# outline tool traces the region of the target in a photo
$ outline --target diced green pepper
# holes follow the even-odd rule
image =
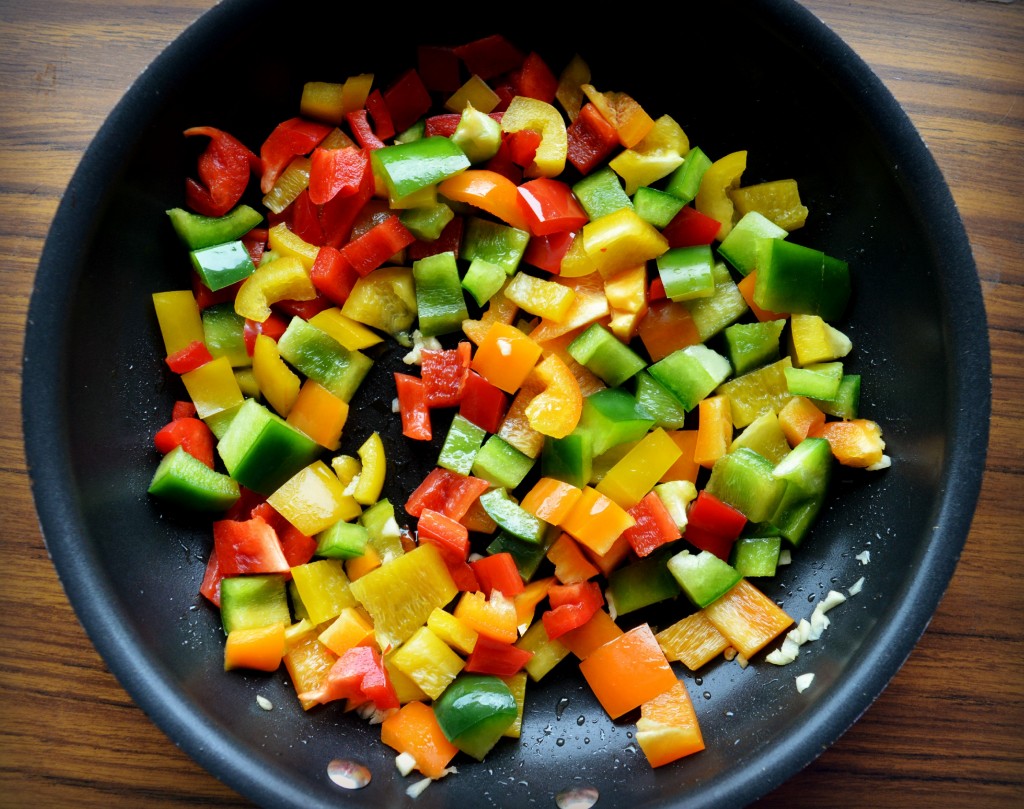
[[[795,396],[804,396],[814,399],[830,400],[838,395],[843,375],[843,364],[839,362],[829,362],[825,363],[815,363],[802,368],[785,368],[785,375],[789,392]]]
[[[696,554],[683,550],[671,557],[667,564],[670,571],[676,579],[684,593],[697,608],[701,609],[716,600],[727,592],[741,580],[742,576],[730,565],[709,551],[702,551]]]
[[[447,137],[432,136],[403,143],[398,143],[371,151],[371,156],[374,172],[384,179],[389,195],[393,199],[400,199],[429,186],[435,185],[470,167],[470,161],[463,151]]]
[[[751,323],[735,323],[726,327],[723,332],[727,353],[736,375],[740,375],[779,359],[780,353],[780,336],[786,323],[785,318],[776,320]]]
[[[712,161],[697,147],[692,147],[685,157],[683,164],[676,168],[669,177],[664,190],[686,203],[690,202],[695,198],[705,171],[711,166]]]
[[[295,315],[278,341],[278,346],[281,356],[304,375],[320,384],[343,401],[349,402],[373,364],[373,360],[358,351],[350,351],[327,333]]]
[[[670,430],[681,429],[685,424],[686,412],[677,399],[659,382],[645,370],[640,372],[635,376],[636,384],[636,390],[635,397],[637,410],[645,414],[654,420],[655,425]]]
[[[547,551],[561,533],[560,529],[555,526],[549,526],[545,531],[540,543],[523,540],[504,530],[499,530],[494,540],[486,548],[487,555],[493,555],[504,552],[510,553],[523,580],[527,582],[531,580],[546,557]]]
[[[422,335],[429,337],[460,331],[462,322],[469,317],[454,252],[446,251],[413,262],[413,276],[415,284],[419,329]]]
[[[444,229],[454,217],[454,213],[449,205],[439,202],[429,205],[425,205],[401,210],[398,215],[401,222],[418,239],[425,241],[435,241],[441,234]]]
[[[470,475],[475,459],[486,437],[486,431],[459,414],[455,414],[438,457],[437,465],[463,475]]]
[[[610,574],[606,591],[606,596],[610,606],[614,606],[615,615],[623,615],[680,595],[681,586],[667,566],[668,559],[678,551],[674,547],[666,546],[639,560],[617,568]]]
[[[700,340],[705,342],[741,317],[748,311],[749,307],[724,262],[715,262],[712,271],[715,281],[715,288],[713,294],[707,297],[699,297],[683,301],[697,329]]]
[[[799,545],[819,513],[828,490],[833,462],[830,446],[826,439],[809,437],[799,443],[773,470],[773,476],[787,485],[770,521],[789,542],[795,546]]]
[[[544,522],[522,508],[508,493],[505,488],[494,488],[480,495],[480,502],[487,514],[504,530],[521,540],[537,544],[543,541],[546,526]]]
[[[226,356],[232,367],[238,368],[252,365],[252,359],[247,352],[244,339],[244,331],[245,319],[236,313],[231,302],[209,305],[202,312],[202,319],[205,343],[212,357]]]
[[[645,360],[600,323],[593,323],[573,340],[567,348],[568,352],[576,361],[585,366],[611,387],[617,387],[647,366]]]
[[[196,250],[238,240],[263,221],[263,215],[254,209],[244,204],[236,207],[225,215],[218,217],[211,217],[191,212],[181,208],[173,208],[166,211],[177,234],[190,250]]]
[[[648,370],[652,377],[673,394],[687,412],[691,410],[728,378],[732,371],[729,361],[712,349],[702,344],[698,344],[677,350],[650,366]]]
[[[500,290],[505,283],[508,277],[505,270],[502,266],[481,258],[474,258],[470,263],[462,282],[462,286],[473,298],[479,306],[484,306],[490,298]]]
[[[577,429],[561,439],[549,438],[545,440],[541,455],[542,475],[564,481],[581,489],[591,479],[593,455],[592,450],[592,437],[589,431]]]
[[[742,216],[719,245],[718,251],[741,275],[746,276],[757,266],[756,250],[757,240],[761,238],[784,239],[789,233],[758,212],[750,211]]]
[[[673,195],[647,186],[642,186],[635,191],[633,198],[634,209],[638,216],[660,230],[667,226],[685,205],[684,201]]]
[[[861,383],[861,374],[843,374],[837,391],[833,398],[828,400],[809,397],[816,406],[827,414],[844,419],[854,419],[858,417]]]
[[[468,217],[460,257],[471,262],[475,259],[480,258],[502,267],[508,276],[513,275],[518,267],[530,239],[529,233],[511,226],[478,217]]]
[[[362,524],[339,521],[316,535],[317,543],[315,555],[328,558],[339,559],[348,559],[362,556],[368,543],[368,531]]]
[[[656,259],[659,274],[664,286],[666,298],[678,301],[709,297],[715,293],[716,283],[713,271],[714,262],[711,248],[708,244],[670,249]]]
[[[237,482],[230,477],[212,469],[186,451],[178,445],[163,457],[157,467],[148,489],[150,494],[192,510],[203,511],[223,511],[229,508],[238,500],[240,493]]]
[[[785,481],[773,475],[774,463],[747,447],[741,447],[721,457],[714,464],[705,491],[741,512],[752,522],[761,522],[770,519],[775,513],[786,487]]]
[[[460,674],[445,690],[434,704],[436,718],[445,736],[462,751],[478,760],[482,760],[518,716],[518,709],[515,698],[504,681],[497,676],[477,674]]]
[[[624,208],[633,208],[633,204],[622,185],[620,178],[609,166],[605,166],[588,175],[574,184],[571,189],[591,221]]]
[[[753,298],[759,307],[776,312],[818,315],[827,321],[837,320],[844,314],[851,292],[851,283],[847,263],[809,247],[778,239],[764,238],[756,240],[756,264],[758,269]]]
[[[256,268],[247,250],[241,241],[236,240],[190,251],[191,263],[205,286],[212,291],[220,290],[246,278],[254,272]]]
[[[472,474],[489,482],[495,486],[513,490],[520,484],[535,464],[535,460],[510,444],[499,435],[494,434],[489,436],[477,452],[473,461],[471,469]]]
[[[747,536],[741,538],[734,544],[731,559],[733,567],[744,577],[752,577],[775,576],[781,548],[781,536]]]
[[[607,388],[585,397],[580,420],[577,430],[588,432],[591,438],[592,459],[601,456],[611,448],[617,445],[639,440],[654,426],[654,420],[638,410],[635,398],[626,390],[619,388]]]
[[[287,625],[291,623],[284,577],[280,574],[259,574],[223,578],[220,584],[220,609],[223,628],[226,634],[238,629],[260,628],[280,623]]]

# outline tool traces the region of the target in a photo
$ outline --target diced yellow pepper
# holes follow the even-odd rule
[[[319,312],[308,320],[308,322],[329,334],[349,351],[358,351],[381,342],[383,338],[378,334],[364,325],[342,314],[339,307],[330,307]]]
[[[318,82],[305,82],[300,101],[300,116],[311,118],[331,123],[340,124],[344,119],[344,84],[340,83]]]
[[[544,357],[535,367],[532,373],[538,384],[543,385],[543,390],[531,399],[525,410],[525,414],[530,426],[539,433],[554,438],[564,438],[576,428],[582,413],[583,405],[583,395],[578,381],[564,361],[556,354],[552,353]]]
[[[591,73],[588,64],[576,53],[560,74],[556,92],[556,99],[562,106],[570,121],[574,121],[582,106],[584,96],[582,85],[591,82]]]
[[[669,249],[668,241],[660,232],[629,208],[623,208],[593,220],[585,225],[582,231],[583,246],[588,256],[596,265],[600,273],[606,278],[660,256]]]
[[[738,151],[728,154],[713,162],[703,174],[694,204],[698,211],[720,222],[721,226],[716,236],[718,240],[724,239],[731,230],[734,223],[735,207],[729,193],[739,186],[741,177],[746,167],[747,151]]]
[[[263,323],[271,314],[271,305],[281,300],[311,300],[317,297],[317,290],[310,279],[308,270],[297,257],[283,256],[258,267],[255,272],[245,279],[239,289],[234,302],[235,311],[239,316]]]
[[[502,733],[502,737],[520,738],[525,701],[525,695],[527,683],[527,674],[524,670],[513,675],[500,678],[505,682],[516,701],[518,714],[516,720]]]
[[[216,414],[234,409],[243,403],[244,398],[229,360],[226,356],[221,356],[189,372],[182,374],[181,378],[190,397],[197,410],[198,417],[203,419]]]
[[[484,113],[489,113],[500,103],[500,98],[488,84],[478,76],[474,74],[456,91],[445,102],[444,107],[452,112],[461,114],[468,104],[475,109]]]
[[[281,256],[290,256],[298,259],[309,273],[321,247],[307,242],[289,229],[286,223],[281,222],[268,229],[268,248]]]
[[[340,656],[346,651],[357,646],[370,644],[374,643],[372,622],[358,607],[344,607],[334,621],[318,636],[321,643],[328,647],[331,651]]]
[[[292,581],[312,624],[319,625],[336,618],[345,607],[355,607],[357,603],[340,560],[330,559],[321,559],[291,568]]]
[[[526,672],[532,680],[539,681],[563,659],[569,655],[569,650],[557,639],[550,639],[542,621],[537,619],[516,643],[516,647],[534,653],[524,666]]]
[[[465,665],[465,661],[431,630],[426,625],[418,629],[391,657],[392,664],[409,678],[432,699],[437,699],[445,689],[455,678]]]
[[[611,468],[596,487],[597,491],[608,496],[625,510],[634,507],[658,483],[661,477],[681,456],[681,450],[664,429],[659,427],[645,435],[628,453]]]
[[[333,394],[323,386],[311,379],[306,379],[299,392],[293,406],[287,416],[287,422],[301,431],[327,449],[334,450],[338,448],[341,434],[349,412],[349,404]]]
[[[819,315],[793,314],[790,319],[790,341],[792,349],[791,353],[795,365],[802,367],[813,363],[834,361],[846,356],[852,349],[852,341],[844,334],[826,322]]]
[[[351,496],[345,494],[345,490],[336,476],[323,461],[317,460],[297,473],[268,497],[267,502],[297,529],[307,536],[312,536],[340,520],[348,521],[360,515],[361,509]]]
[[[609,162],[610,167],[625,181],[625,192],[631,196],[640,186],[647,186],[668,175],[682,164],[689,149],[689,141],[683,130],[675,120],[666,114],[655,121],[654,125],[645,137],[633,147],[622,151]]]
[[[369,73],[364,73],[348,77],[344,83],[342,91],[342,100],[343,114],[358,110],[365,106],[366,100],[371,90],[375,74]]]
[[[555,177],[562,173],[565,166],[567,151],[567,135],[565,122],[560,112],[552,105],[546,102],[524,96],[515,96],[503,114],[501,122],[502,132],[514,132],[527,129],[539,132],[542,137],[532,164],[525,171],[526,176],[535,177]]]
[[[416,683],[403,672],[395,666],[392,658],[396,651],[383,657],[383,664],[400,703],[404,704],[415,701],[424,702],[429,702],[430,698]]]
[[[333,470],[343,486],[347,487],[360,471],[360,462],[355,457],[348,455],[341,455],[334,457],[331,461],[331,466]]]
[[[256,336],[253,352],[253,371],[255,379],[261,393],[274,410],[283,417],[287,417],[299,394],[301,380],[288,366],[281,357],[275,340],[263,333]]]
[[[588,255],[584,247],[583,238],[577,237],[572,242],[569,248],[563,257],[559,269],[559,276],[563,278],[569,278],[584,277],[596,272],[598,267],[594,260]]]
[[[623,342],[629,343],[636,335],[639,322],[648,310],[648,293],[646,265],[639,266],[624,270],[605,280],[604,290],[610,311],[609,329]]]
[[[365,505],[371,505],[377,502],[381,493],[386,473],[386,461],[384,445],[378,432],[373,432],[364,442],[357,451],[361,464],[361,468],[353,495],[356,502]]]
[[[236,380],[244,397],[251,398],[259,398],[261,392],[252,370],[251,366],[247,367],[236,367],[233,369]]]
[[[263,198],[263,204],[270,210],[276,214],[283,212],[308,186],[311,167],[311,158],[301,155],[294,157],[278,177],[270,191]]]
[[[517,272],[505,288],[505,297],[527,312],[557,322],[564,320],[575,298],[575,291],[570,287],[552,280],[546,280],[525,272]]]
[[[192,292],[187,290],[154,293],[152,297],[159,326],[164,343],[166,354],[170,355],[185,348],[195,341],[204,342],[205,338],[200,311]]]
[[[432,611],[427,621],[427,627],[452,648],[467,655],[472,653],[479,636],[477,632],[463,622],[452,613],[442,608],[438,608]]]
[[[739,217],[750,211],[757,211],[777,225],[788,231],[798,229],[805,224],[809,209],[801,203],[796,179],[784,179],[734,189],[729,194]]]

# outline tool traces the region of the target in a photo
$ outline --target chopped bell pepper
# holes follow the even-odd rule
[[[694,201],[698,211],[718,221],[720,225],[716,238],[720,240],[724,239],[732,229],[735,210],[729,192],[739,186],[741,177],[746,168],[747,151],[738,151],[726,155],[713,162],[702,175],[699,188]]]
[[[236,205],[246,189],[251,171],[256,169],[258,162],[254,154],[239,141],[224,131],[211,127],[194,127],[184,130],[185,137],[198,136],[210,137],[210,141],[198,160],[199,182],[190,177],[186,179],[186,200],[191,209],[201,215],[211,217],[222,217]]]
[[[567,149],[566,126],[561,114],[551,103],[524,96],[515,96],[502,116],[501,127],[503,132],[516,132],[522,130],[533,130],[541,133],[542,139],[532,163],[525,171],[526,175],[532,177],[555,177],[562,173],[566,161]]]

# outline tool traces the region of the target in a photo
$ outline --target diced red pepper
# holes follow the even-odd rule
[[[383,97],[391,116],[394,131],[399,133],[409,128],[428,112],[432,104],[431,96],[419,72],[415,69],[410,68],[398,77],[384,92]],[[452,53],[457,75],[458,64]]]
[[[493,89],[498,98],[498,102],[492,110],[492,113],[506,111],[512,100],[517,94],[514,84],[509,80],[496,85]],[[515,73],[509,73],[510,78]]]
[[[248,356],[253,356],[257,335],[263,334],[277,341],[283,334],[288,324],[280,315],[272,311],[266,320],[262,322],[252,320],[247,318],[243,327],[243,338]]]
[[[417,519],[425,508],[437,511],[454,520],[461,520],[479,496],[491,486],[486,480],[472,476],[466,476],[442,467],[435,467],[412,493],[405,504],[406,513]]]
[[[420,542],[429,542],[437,547],[446,561],[457,562],[466,562],[470,547],[468,531],[461,523],[435,510],[428,508],[423,508],[418,516],[417,529],[417,535]]]
[[[363,108],[345,113],[345,118],[353,134],[354,139],[365,149],[376,150],[384,147],[384,142],[374,131],[370,124],[367,110]]]
[[[224,576],[219,567],[215,549],[211,549],[200,588],[200,594],[207,598],[212,603],[219,608],[220,606],[220,584]]]
[[[320,219],[324,234],[324,244],[339,248],[349,240],[354,222],[374,193],[375,183],[368,160],[358,191],[354,194],[346,196],[337,195],[322,206]]]
[[[212,469],[214,468],[214,454],[215,440],[212,432],[206,423],[195,417],[183,417],[174,419],[158,431],[154,437],[154,443],[158,451],[165,455],[179,445],[189,454],[196,458]]]
[[[574,231],[562,231],[542,236],[535,236],[530,239],[523,257],[524,262],[554,274],[559,274],[562,260],[568,251],[576,235]]]
[[[321,209],[311,199],[308,188],[302,190],[286,210],[288,224],[293,233],[309,244],[318,245],[322,244],[324,240],[324,234],[319,218]]]
[[[593,104],[588,102],[584,104],[576,118],[567,129],[567,159],[578,170],[585,175],[602,163],[619,145],[618,133],[614,126],[606,119]]]
[[[358,193],[365,173],[369,170],[369,157],[365,150],[351,146],[338,149],[317,148],[312,152],[308,193],[310,200],[317,205],[322,205],[338,195],[349,196]]]
[[[275,303],[274,307],[280,311],[290,316],[298,316],[306,320],[308,320],[318,313],[332,306],[332,302],[321,293],[318,293],[317,297],[308,301],[284,300]]]
[[[461,77],[459,57],[452,48],[443,46],[420,45],[417,49],[417,60],[418,74],[426,88],[431,91],[451,93],[459,89],[463,82]]]
[[[494,589],[510,598],[520,593],[526,588],[511,552],[501,552],[476,559],[470,563],[480,584],[480,589],[489,597]]]
[[[225,512],[224,519],[246,520],[255,515],[256,508],[261,504],[266,502],[266,495],[259,493],[240,485],[240,498]],[[266,520],[276,529],[277,525],[270,519]],[[276,512],[267,503],[267,508],[276,515]]]
[[[471,369],[467,375],[461,400],[459,404],[459,414],[488,433],[497,433],[509,406],[509,399],[507,394]]]
[[[193,268],[191,274],[193,292],[198,308],[202,310],[217,304],[233,301],[243,281],[240,281],[215,291],[210,290],[202,281]]]
[[[316,538],[305,535],[295,527],[284,520],[284,527],[277,531],[282,551],[290,567],[296,566],[308,563],[314,556],[318,543]]]
[[[438,238],[433,241],[416,240],[408,246],[407,256],[410,261],[415,261],[433,255],[445,252],[452,252],[458,259],[464,225],[464,218],[456,215],[444,228]]]
[[[262,164],[261,190],[263,194],[269,193],[281,173],[295,156],[309,154],[333,130],[330,125],[296,117],[284,121],[278,124],[261,146],[260,153]]]
[[[322,703],[346,698],[353,707],[371,700],[378,710],[398,709],[400,705],[397,695],[385,669],[379,652],[370,645],[354,646],[345,651],[332,666],[320,688],[302,695]]]
[[[690,205],[683,207],[662,231],[672,248],[712,244],[722,224],[717,220],[698,211]]]
[[[430,116],[425,119],[425,137],[436,136],[451,137],[454,133],[461,119],[461,113],[441,113],[436,115]],[[501,114],[492,112],[488,115],[500,123],[501,118]]]
[[[534,655],[532,651],[521,649],[512,644],[494,640],[480,635],[462,671],[473,673],[488,674],[500,677],[509,677],[519,672]]]
[[[209,362],[213,359],[205,343],[200,340],[195,340],[185,347],[167,356],[165,361],[171,371],[177,374],[183,374],[196,369]]]
[[[241,240],[247,250],[254,265],[258,266],[265,251],[269,232],[267,228],[254,228],[244,235]]]
[[[643,497],[640,502],[628,509],[628,513],[634,518],[635,524],[624,531],[623,535],[640,558],[646,556],[662,545],[680,538],[681,534],[671,514],[659,496],[653,490]]]
[[[318,252],[310,272],[310,278],[314,286],[326,297],[336,305],[343,305],[348,298],[359,276],[345,257],[335,248],[325,245]]]
[[[578,628],[588,621],[604,604],[604,598],[598,583],[593,581],[586,581],[575,584],[553,584],[548,591],[548,599],[552,608],[542,613],[542,619],[549,638],[554,639],[571,630]]]
[[[561,181],[549,178],[536,178],[520,185],[517,190],[520,206],[528,221],[531,233],[536,236],[543,236],[559,232],[578,230],[589,221],[589,217],[575,197],[570,186]]]
[[[686,540],[701,550],[708,550],[727,562],[733,545],[747,522],[745,515],[705,490],[701,490],[688,510],[688,521],[683,535]]]
[[[171,419],[176,420],[182,418],[193,417],[197,417],[197,409],[195,405],[192,401],[184,400],[177,400],[172,407]]]
[[[512,157],[512,150],[510,144],[510,139],[506,136],[511,133],[503,133],[498,150],[483,166],[488,170],[500,174],[508,179],[517,186],[523,181],[523,167],[515,162]]]
[[[221,520],[213,522],[214,547],[217,554],[219,568],[225,577],[259,573],[286,573],[290,571],[290,567],[284,555],[276,531],[261,517],[257,516],[245,521]]]
[[[201,215],[216,217],[223,216],[237,204],[246,189],[251,171],[257,160],[254,154],[239,141],[229,134],[213,127],[194,127],[185,130],[185,136],[207,136],[210,141],[198,160],[199,182],[191,178],[186,178],[186,201],[190,208]]]
[[[379,89],[374,89],[369,94],[366,100],[366,108],[373,121],[375,134],[381,141],[386,141],[395,136],[395,127],[390,109],[383,95]]]
[[[438,350],[426,349],[421,352],[421,377],[423,381],[426,404],[430,408],[454,407],[460,403],[464,392],[471,359],[471,344],[467,341],[461,341],[456,349],[442,349]]]
[[[432,432],[429,407],[427,407],[422,379],[412,375],[395,372],[394,376],[396,385],[403,434],[408,438],[416,440],[431,440]]]
[[[666,295],[663,281],[659,276],[652,280],[649,287],[648,298],[649,302],[666,299]]]
[[[536,154],[543,137],[541,133],[530,129],[523,129],[504,134],[503,141],[508,144],[510,159],[519,167],[526,168],[534,162]]]
[[[455,48],[454,52],[465,64],[471,74],[475,74],[485,80],[519,68],[524,60],[524,55],[518,48],[502,35],[496,34],[478,39]]]
[[[516,75],[515,87],[518,95],[530,97],[550,103],[554,102],[558,85],[558,78],[543,59],[535,52],[529,52],[525,58],[520,69]]]
[[[401,221],[398,216],[392,215],[340,249],[340,252],[358,274],[364,276],[380,266],[397,253],[415,241],[415,237]]]

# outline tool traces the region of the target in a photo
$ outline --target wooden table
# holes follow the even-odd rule
[[[994,382],[993,418],[987,472],[966,553],[929,629],[889,688],[854,727],[810,767],[760,802],[759,806],[1014,807],[1024,805],[1024,576],[1024,548],[1020,528],[1024,460],[1024,343],[1021,324],[1024,308],[1024,59],[1024,3],[975,0],[870,0],[854,3],[806,0],[806,4],[869,62],[913,118],[952,188],[973,244],[990,321]],[[0,568],[7,571],[0,589],[0,807],[175,807],[183,805],[248,806],[247,802],[202,770],[168,740],[132,702],[103,664],[75,619],[45,551],[33,510],[20,432],[20,372],[22,335],[33,276],[50,220],[85,147],[120,96],[148,62],[213,0],[6,0],[0,4],[0,249],[4,294],[0,299],[0,330],[11,347],[0,356],[0,483],[4,529],[0,536]]]

